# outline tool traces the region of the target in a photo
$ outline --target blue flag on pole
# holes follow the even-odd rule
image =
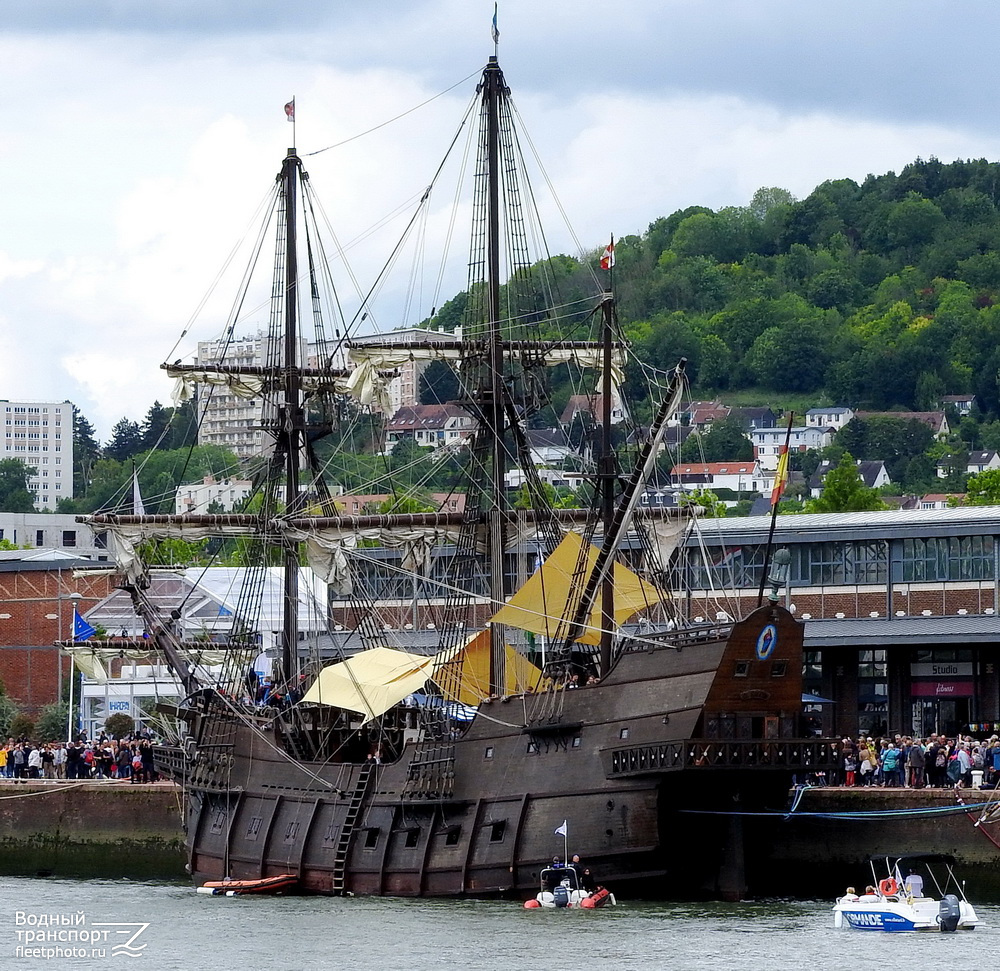
[[[97,633],[95,628],[87,623],[79,614],[74,606],[72,637],[72,641],[85,641]]]
[[[494,44],[498,44],[500,35],[500,32],[498,28],[497,15],[498,15],[497,8],[497,3],[495,3],[495,8],[492,23],[492,37]]]

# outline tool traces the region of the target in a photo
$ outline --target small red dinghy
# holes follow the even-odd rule
[[[285,873],[273,876],[250,880],[236,880],[230,879],[219,881],[210,881],[197,888],[198,893],[220,896],[236,896],[254,894],[281,894],[295,889],[298,883],[298,875]]]

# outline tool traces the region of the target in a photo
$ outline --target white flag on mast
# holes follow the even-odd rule
[[[146,514],[141,496],[137,469],[133,466],[133,514],[141,516]]]

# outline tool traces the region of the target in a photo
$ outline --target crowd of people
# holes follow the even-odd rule
[[[0,751],[0,778],[24,781],[35,779],[80,781],[91,779],[114,779],[138,784],[158,781],[153,761],[153,741],[147,737],[132,736],[119,740],[102,735],[95,740],[82,739],[65,743],[57,742],[40,743],[23,737],[18,739],[10,737]]]
[[[950,737],[932,733],[924,738],[900,735],[877,737],[843,738],[840,744],[840,754],[843,771],[839,784],[843,786],[868,786],[914,788],[972,787],[974,771],[982,772],[983,785],[993,788],[1000,782],[1000,738],[996,735],[983,741],[967,736]]]

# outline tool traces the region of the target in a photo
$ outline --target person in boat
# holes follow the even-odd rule
[[[921,875],[914,870],[912,868],[904,882],[904,886],[907,892],[911,897],[918,898],[923,896],[923,879]]]
[[[858,902],[859,898],[854,887],[847,887],[844,895],[839,902],[843,903],[849,903]]]
[[[561,883],[563,875],[560,871],[565,868],[559,857],[555,856],[549,866],[548,871],[545,875],[545,889],[552,891]]]
[[[580,878],[580,888],[587,893],[593,893],[598,887],[590,868],[583,868]]]
[[[863,895],[858,898],[861,902],[872,902],[877,901],[880,899],[875,887],[868,885]]]

